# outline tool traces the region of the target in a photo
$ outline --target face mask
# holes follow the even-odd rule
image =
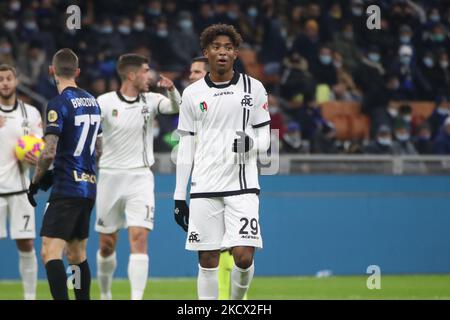
[[[424,60],[423,61],[424,65],[428,67],[428,68],[432,68],[434,66],[434,62],[432,58],[430,57],[426,57],[422,59]]]
[[[369,60],[376,63],[379,62],[380,58],[380,55],[377,53],[369,53],[368,56]]]
[[[184,30],[188,30],[192,29],[192,21],[188,19],[183,19],[185,20],[181,20],[179,23],[180,28]]]
[[[407,116],[403,116],[403,120],[406,122],[408,122],[408,123],[412,121],[412,116],[410,115],[405,115]]]
[[[362,16],[363,12],[363,10],[361,8],[357,7],[353,7],[352,9],[352,13],[353,15],[358,17]]]
[[[10,21],[6,21],[4,24],[5,29],[8,29],[6,30],[12,31],[16,30],[17,26],[17,22],[14,20],[9,20]]]
[[[448,61],[446,60],[442,60],[438,62],[440,63],[438,64],[442,67],[440,68],[447,68],[448,66]]]
[[[438,106],[437,112],[441,115],[447,116],[449,114],[449,110],[447,108],[439,107]]]
[[[28,22],[27,21],[24,25],[26,29],[31,30],[35,30],[37,29],[37,25],[36,22],[32,21]]]
[[[113,31],[113,27],[111,26],[106,26],[101,28],[101,33],[107,34],[111,34]]]
[[[410,136],[408,133],[404,133],[400,134],[396,134],[396,138],[400,141],[404,142],[409,140]]]
[[[278,107],[270,106],[269,107],[269,113],[272,114],[278,114],[279,112],[279,111]]]
[[[392,141],[391,138],[378,138],[377,140],[379,144],[383,145],[384,146],[390,146],[392,145]]]
[[[11,3],[10,4],[10,9],[13,11],[19,11],[21,7],[21,2],[19,1],[15,1]]]
[[[11,51],[11,47],[9,46],[3,46],[5,47],[0,47],[0,54],[9,54]]]
[[[400,56],[400,60],[401,64],[405,65],[409,65],[411,61],[411,57],[406,55],[402,55],[404,56]]]
[[[343,32],[343,37],[348,40],[352,40],[354,37],[354,33],[352,32]]]
[[[168,36],[168,30],[164,29],[160,30],[158,30],[157,33],[158,36],[164,38]]]
[[[238,17],[238,15],[234,12],[231,11],[227,13],[228,17],[233,20],[237,19]]]
[[[427,135],[429,134],[425,135],[421,135],[417,138],[420,140],[423,141],[429,141],[431,137],[431,135]]]
[[[249,16],[254,18],[255,17],[258,15],[258,10],[256,8],[252,7],[248,9],[247,13]]]
[[[443,42],[445,38],[445,35],[443,34],[434,34],[433,37],[434,41],[437,42]]]
[[[156,138],[159,136],[160,132],[160,128],[158,127],[154,127],[152,133],[153,131],[153,137]]]
[[[147,11],[148,14],[155,16],[159,16],[161,13],[160,9],[150,8],[148,8]]]
[[[134,29],[138,31],[143,31],[145,28],[145,23],[143,22],[135,22],[134,25]]]
[[[430,21],[431,21],[435,23],[439,22],[440,20],[440,16],[438,15],[432,15],[429,17]]]
[[[333,64],[337,69],[340,69],[343,65],[344,64],[340,61],[334,61]]]
[[[320,55],[319,58],[320,62],[325,65],[329,65],[332,61],[332,57],[328,55]]]
[[[292,133],[288,133],[284,136],[284,140],[292,147],[294,148],[298,148],[300,147],[302,143],[300,133],[296,132]]]
[[[130,34],[131,31],[129,27],[127,26],[119,26],[118,29],[119,32],[123,34],[127,34],[126,35]]]
[[[400,41],[402,44],[406,44],[410,42],[411,38],[410,36],[400,36]]]
[[[398,113],[398,110],[395,108],[388,108],[387,110],[390,116],[394,118],[397,117]]]

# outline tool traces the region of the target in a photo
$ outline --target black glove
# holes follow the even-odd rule
[[[39,186],[38,184],[33,184],[35,183],[31,182],[29,187],[28,190],[27,194],[28,200],[33,207],[36,207],[37,205],[37,204],[34,198],[34,195],[38,192]]]
[[[238,137],[240,138],[236,138],[233,143],[232,150],[233,152],[238,153],[243,153],[247,152],[253,148],[253,139],[244,132],[243,131],[239,131],[235,133],[240,136]]]
[[[42,178],[39,182],[39,189],[46,191],[53,185],[53,170],[47,170],[43,177]]]
[[[183,229],[183,230],[187,232],[188,231],[189,215],[189,208],[185,200],[175,200],[175,205],[174,214],[175,220],[179,226],[180,225]]]

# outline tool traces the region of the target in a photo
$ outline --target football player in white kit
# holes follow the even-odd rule
[[[97,100],[102,110],[103,152],[99,162],[99,176],[97,198],[97,214],[95,228],[100,234],[100,247],[97,253],[98,279],[101,291],[101,299],[112,299],[111,288],[113,274],[117,264],[115,250],[119,228],[128,228],[130,247],[131,252],[128,265],[128,274],[131,286],[131,300],[142,300],[148,277],[149,262],[147,242],[148,233],[153,229],[153,223],[155,206],[154,195],[154,179],[150,168],[154,162],[152,122],[157,113],[166,114],[178,113],[181,97],[171,80],[162,76],[157,85],[167,90],[169,98],[161,94],[148,92],[151,81],[151,77],[148,58],[135,54],[125,54],[118,58],[117,70],[122,82],[120,90],[100,95]]]
[[[253,260],[255,248],[263,248],[259,222],[259,194],[258,171],[256,160],[258,152],[266,152],[270,145],[270,116],[268,111],[267,94],[261,82],[245,74],[240,74],[232,68],[237,57],[241,38],[232,25],[216,24],[205,29],[201,35],[201,45],[204,54],[208,59],[211,71],[202,79],[188,86],[183,93],[178,130],[181,136],[177,159],[176,189],[174,194],[175,204],[175,220],[187,232],[186,249],[199,252],[199,269],[197,283],[198,299],[218,299],[218,268],[221,248],[231,248],[235,264],[231,274],[231,299],[235,300],[243,298],[249,288],[254,272]],[[192,171],[189,208],[186,202],[186,190],[192,167]]]
[[[0,67],[0,238],[7,238],[7,220],[9,219],[11,239],[16,240],[19,256],[19,268],[24,290],[24,298],[28,300],[34,300],[36,296],[37,272],[37,260],[33,242],[35,235],[35,211],[28,201],[26,193],[30,183],[29,172],[29,167],[37,165],[37,157],[31,152],[27,153],[23,162],[18,161],[14,152],[15,145],[20,137],[27,134],[32,134],[39,137],[43,137],[42,121],[39,111],[34,107],[24,103],[16,97],[16,89],[18,82],[16,69],[3,63]]]

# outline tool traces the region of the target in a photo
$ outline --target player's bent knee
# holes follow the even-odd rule
[[[17,239],[16,242],[18,250],[22,252],[31,252],[33,249],[33,240],[31,239]]]
[[[103,257],[107,257],[113,254],[115,250],[116,240],[116,239],[113,235],[109,235],[101,234],[100,237],[100,246],[99,251],[100,249],[100,255]]]

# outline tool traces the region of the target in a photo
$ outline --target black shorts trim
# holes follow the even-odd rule
[[[95,199],[81,198],[69,198],[53,198],[49,200],[49,205],[44,214],[42,226],[40,233],[40,237],[58,238],[66,241],[75,240],[82,240],[88,238],[89,234],[89,228],[91,213],[95,203]]]
[[[0,197],[2,197],[17,195],[27,193],[27,190],[24,190],[20,191],[6,193],[2,193],[1,192]]]
[[[190,196],[191,199],[198,198],[213,198],[231,196],[246,194],[255,194],[259,195],[260,191],[260,190],[256,188],[251,188],[253,189],[247,189],[231,191],[219,192],[199,193],[191,193]]]

